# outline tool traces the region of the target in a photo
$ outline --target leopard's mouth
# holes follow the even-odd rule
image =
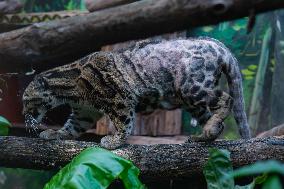
[[[44,125],[53,125],[60,126],[64,125],[66,121],[71,113],[71,107],[65,104],[60,104],[62,105],[58,105],[51,108],[47,109],[46,110],[42,116],[42,118],[41,120]]]
[[[45,114],[40,113],[36,114],[31,114],[27,113],[26,115],[25,113],[25,123],[31,125],[36,125],[34,124],[39,125],[40,125],[45,115]]]

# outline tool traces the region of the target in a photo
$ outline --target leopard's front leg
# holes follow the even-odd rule
[[[79,114],[82,113],[78,110],[75,111],[73,110],[63,127],[61,129],[54,131],[56,130],[49,129],[44,131],[40,133],[40,138],[48,139],[52,140],[53,139],[63,139],[61,140],[73,139],[77,138],[84,132],[92,127],[94,121],[92,117],[87,117]]]
[[[117,131],[116,131],[114,135],[110,135],[106,136],[101,139],[101,146],[107,149],[115,149],[126,143],[126,141],[128,137],[131,133],[135,122],[134,123],[135,117],[133,111],[128,111],[124,112],[120,112],[118,117],[112,114],[109,114],[109,116],[113,123]]]

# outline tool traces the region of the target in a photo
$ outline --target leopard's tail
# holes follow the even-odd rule
[[[239,132],[242,138],[246,139],[251,138],[251,136],[249,127],[245,110],[245,106],[243,94],[242,79],[241,73],[239,68],[237,59],[229,52],[229,55],[224,62],[222,68],[223,68],[223,72],[226,76],[228,83],[230,96],[233,98],[233,107],[232,109],[234,117],[237,123],[239,128]]]

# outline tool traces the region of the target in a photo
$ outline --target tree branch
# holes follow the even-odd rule
[[[28,27],[11,32],[0,34],[0,70],[3,72],[9,72],[30,71],[32,66],[36,70],[41,71],[56,66],[68,63],[98,49],[104,45],[123,41],[148,37],[154,35],[186,29],[192,27],[211,24],[215,24],[224,21],[243,17],[249,15],[251,8],[257,13],[268,11],[284,7],[284,0],[278,0],[271,1],[263,0],[253,0],[249,1],[245,0],[144,0],[129,4],[107,9],[82,16],[73,17],[58,21],[53,21],[45,23],[34,24]]]
[[[259,160],[274,159],[284,161],[284,140],[280,138],[257,138],[245,141],[246,140],[227,141],[223,140],[213,142],[209,144],[201,143],[171,144],[149,145],[127,145],[120,149],[114,150],[113,152],[125,158],[133,161],[136,166],[141,169],[141,176],[146,179],[153,178],[158,179],[191,177],[191,176],[202,173],[202,168],[207,160],[208,156],[208,149],[213,147],[215,148],[228,149],[231,153],[232,162],[234,167],[238,167],[255,162]],[[85,148],[90,147],[97,146],[98,143],[78,141],[49,141],[35,138],[13,137],[0,137],[0,166],[9,167],[40,169],[56,169],[63,166],[71,160],[76,155]]]
[[[5,15],[3,14],[8,14],[20,12],[23,6],[23,4],[17,0],[7,0],[3,1],[0,1],[0,16]]]
[[[91,12],[104,9],[117,6],[125,4],[128,4],[136,1],[138,0],[85,0],[86,8]]]

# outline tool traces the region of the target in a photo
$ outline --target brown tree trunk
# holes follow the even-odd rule
[[[271,1],[263,0],[175,0],[144,0],[138,2],[94,12],[87,15],[68,18],[63,20],[37,24],[11,32],[0,34],[0,70],[3,72],[9,72],[30,71],[33,69],[40,71],[56,66],[68,63],[98,49],[104,45],[133,39],[137,39],[163,33],[171,32],[184,29],[191,27],[211,24],[215,24],[222,21],[239,18],[249,15],[250,9],[255,9],[256,13],[277,9],[284,7],[284,0],[278,0]]]
[[[141,176],[146,179],[170,179],[190,177],[194,175],[202,173],[202,169],[208,157],[208,148],[215,148],[226,149],[230,151],[232,162],[234,167],[238,167],[255,162],[259,160],[273,159],[281,161],[284,161],[284,146],[283,139],[270,137],[272,138],[262,138],[246,140],[228,141],[223,140],[210,143],[163,144],[155,145],[126,145],[125,147],[112,151],[116,154],[132,161],[141,171]],[[0,137],[0,166],[7,167],[27,168],[36,169],[57,169],[69,162],[71,159],[85,148],[98,146],[97,143],[77,141],[66,141],[46,140],[34,138],[10,137]]]

